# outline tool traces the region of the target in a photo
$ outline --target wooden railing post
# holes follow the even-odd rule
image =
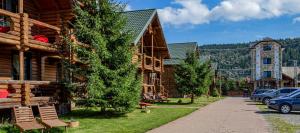
[[[29,39],[28,35],[29,36],[28,34],[29,30],[29,21],[28,14],[26,13],[20,13],[20,24],[21,28],[20,26],[21,32],[20,30],[21,37],[20,35],[21,39],[20,37],[21,44],[20,42],[22,48],[24,48],[24,46],[28,46]]]
[[[30,105],[30,100],[31,96],[30,95],[31,91],[31,87],[30,83],[24,83],[23,82],[21,91],[22,97],[22,104],[23,106],[27,106]]]

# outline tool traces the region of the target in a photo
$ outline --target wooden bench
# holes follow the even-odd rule
[[[58,119],[58,116],[54,105],[50,106],[43,106],[45,107],[38,106],[39,114],[40,112],[41,121],[47,128],[60,127],[65,127],[65,132],[67,129],[66,130],[67,126],[69,125],[64,122]]]
[[[43,130],[45,127],[39,123],[37,121],[34,117],[33,115],[32,108],[30,107],[14,107],[13,109],[15,120],[15,126],[19,128],[21,133],[25,131],[37,129],[41,129],[43,133]]]
[[[146,108],[149,106],[151,106],[151,104],[150,103],[140,102],[139,105],[141,109]]]

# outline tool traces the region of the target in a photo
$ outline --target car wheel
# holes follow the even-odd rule
[[[284,104],[280,106],[280,112],[284,114],[287,114],[291,112],[291,106],[287,104]]]
[[[270,100],[270,98],[264,98],[263,100],[263,104],[267,104],[265,105],[269,104]]]

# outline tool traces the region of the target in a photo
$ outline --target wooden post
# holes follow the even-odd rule
[[[21,43],[21,47],[28,45],[29,39],[28,35],[29,29],[29,21],[28,14],[24,13],[22,13],[20,14],[21,20],[20,24],[21,28],[21,37],[20,39]]]
[[[24,11],[24,1],[23,0],[19,0],[18,6],[19,10],[19,13],[23,13]]]
[[[31,92],[30,83],[26,83],[22,84],[22,91],[21,89],[22,93],[21,91],[22,95],[22,104],[23,106],[27,106],[30,105],[30,94]]]
[[[19,52],[19,64],[20,62],[19,67],[20,71],[19,76],[19,80],[24,81],[24,51],[21,49]]]
[[[151,71],[153,71],[155,66],[154,57],[154,35],[152,29],[151,32],[151,49],[152,53],[151,51],[152,56],[151,54],[152,58],[152,62],[153,70]]]

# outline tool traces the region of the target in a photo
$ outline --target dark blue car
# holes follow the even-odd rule
[[[272,109],[280,111],[282,113],[286,114],[291,112],[292,111],[300,111],[300,90],[298,90],[288,95],[279,97],[274,99],[271,99],[268,105],[269,108]]]

